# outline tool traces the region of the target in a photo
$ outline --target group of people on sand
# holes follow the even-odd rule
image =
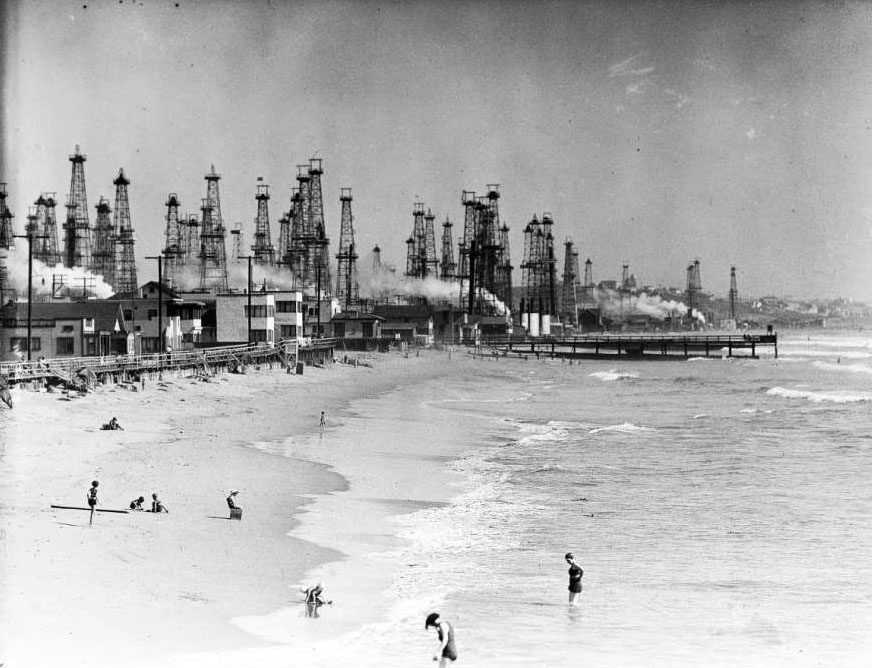
[[[94,479],[86,497],[90,512],[89,525],[93,523],[93,519],[98,503],[98,492],[99,482]],[[158,513],[168,513],[169,511],[159,499],[157,493],[153,493],[152,497],[151,512]],[[146,510],[142,507],[145,500],[142,495],[130,502],[129,508],[132,510],[141,511]]]

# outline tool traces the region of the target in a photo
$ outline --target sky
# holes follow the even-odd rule
[[[164,245],[166,195],[177,192],[184,210],[197,214],[211,164],[221,175],[222,214],[228,228],[241,221],[249,245],[253,240],[257,177],[271,186],[270,216],[274,241],[282,213],[288,210],[297,164],[322,158],[325,216],[333,253],[339,244],[340,187],[352,187],[357,245],[365,262],[372,246],[380,245],[383,260],[403,271],[415,200],[462,230],[461,192],[499,183],[501,219],[509,225],[516,285],[520,283],[524,225],[535,215],[552,214],[561,272],[564,240],[571,237],[582,260],[591,258],[595,280],[618,279],[625,262],[641,284],[684,287],[688,262],[699,258],[704,291],[727,294],[731,264],[736,266],[739,294],[815,298],[839,296],[872,302],[872,2],[537,2],[505,1],[315,2],[166,0],[5,0],[2,4],[2,147],[0,181],[7,181],[18,234],[38,193],[53,190],[61,203],[70,189],[70,153],[82,146],[91,222],[100,194],[114,202],[113,180],[122,166],[127,176],[140,282],[157,276],[154,256]]]

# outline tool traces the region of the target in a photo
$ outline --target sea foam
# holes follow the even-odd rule
[[[817,403],[821,403],[825,402],[842,404],[872,401],[872,393],[868,392],[848,391],[815,391],[791,389],[780,387],[773,387],[767,391],[767,395],[778,396],[790,399],[803,399]]]

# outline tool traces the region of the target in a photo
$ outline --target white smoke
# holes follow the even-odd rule
[[[252,285],[254,290],[258,290],[265,284],[267,289],[290,290],[299,288],[294,276],[289,270],[285,269],[252,263]],[[176,269],[170,268],[164,265],[164,276],[166,283],[168,278],[172,279],[171,284],[174,289],[181,292],[199,290],[201,285],[200,268],[195,265],[186,266]],[[248,260],[236,262],[231,261],[227,263],[228,289],[241,291],[245,289],[248,279]],[[326,283],[322,288],[327,289]]]
[[[622,314],[627,315],[638,314],[645,315],[661,320],[678,315],[683,317],[688,315],[689,307],[680,301],[664,299],[658,295],[649,295],[645,293],[626,295],[613,290],[597,288],[593,296],[603,312],[611,315]],[[703,325],[706,321],[702,313],[697,310],[693,310],[693,317]]]
[[[38,260],[34,259],[32,265],[32,283],[34,296],[50,295],[54,286],[62,284],[73,294],[84,291],[90,296],[94,296],[100,299],[107,299],[115,293],[113,287],[104,281],[102,276],[80,267],[69,268],[57,263],[53,268]],[[19,296],[26,296],[28,284],[28,251],[26,243],[13,248],[7,256],[7,267],[11,284],[18,292]]]

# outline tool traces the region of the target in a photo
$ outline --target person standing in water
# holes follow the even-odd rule
[[[433,657],[433,661],[439,661],[439,668],[444,668],[457,659],[457,653],[455,643],[455,639],[453,626],[446,621],[440,619],[439,613],[433,612],[426,619],[425,626],[425,630],[434,627],[437,633],[439,645]]]
[[[326,426],[326,416],[324,411],[321,411],[320,418],[320,427],[323,427],[322,428]]]
[[[97,489],[99,484],[97,480],[92,481],[92,485],[88,492],[87,499],[88,504],[90,508],[90,512],[89,525],[92,525],[94,513],[98,502],[97,497]]]
[[[576,562],[572,552],[565,554],[565,560],[569,565],[569,594],[568,603],[575,606],[577,597],[582,591],[582,582],[583,570]]]

